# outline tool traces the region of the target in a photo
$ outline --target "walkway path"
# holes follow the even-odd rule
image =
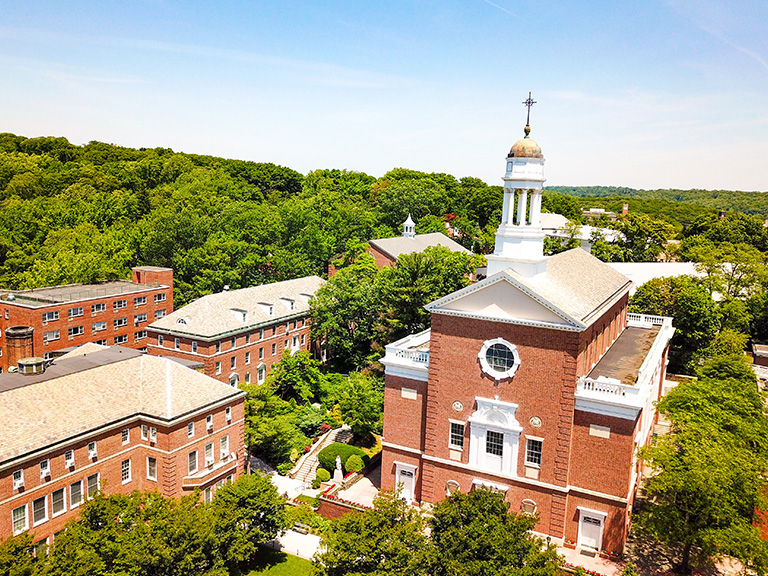
[[[312,534],[302,534],[289,529],[288,531],[266,544],[275,549],[310,560],[312,560],[320,545],[320,537]]]

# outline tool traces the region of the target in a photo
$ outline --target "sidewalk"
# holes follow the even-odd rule
[[[267,542],[267,546],[311,561],[320,546],[320,537],[312,534],[302,534],[289,529],[288,531],[271,541]]]

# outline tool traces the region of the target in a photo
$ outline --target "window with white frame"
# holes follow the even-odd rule
[[[130,430],[128,428],[121,430],[121,441],[123,445],[129,443],[130,439]]]
[[[213,428],[213,415],[210,414],[206,416],[206,426],[209,431],[214,429]]]
[[[271,348],[272,350],[272,356],[275,356],[276,354],[276,343],[273,343]]]
[[[74,450],[67,450],[65,453],[65,467],[69,467],[70,468],[74,466],[75,464]]]
[[[160,310],[156,310],[154,313],[154,319],[156,320],[162,318],[166,316],[166,312],[165,308]]]
[[[244,380],[246,384],[250,384],[251,382],[251,376],[250,372],[246,372],[245,374],[245,378]]]
[[[215,364],[215,373],[216,375],[220,375],[222,371],[221,366],[221,362],[219,361],[218,360]]]
[[[84,312],[83,313],[83,308],[84,307],[80,306],[79,307],[69,308],[68,311],[68,317],[69,319],[77,317],[83,316]]]
[[[206,466],[212,465],[214,461],[214,457],[213,448],[214,447],[213,443],[209,443],[205,445],[204,454],[205,452],[205,462]]]
[[[106,321],[100,321],[98,322],[94,322],[92,325],[92,332],[95,333],[106,330],[107,329],[107,325]]]
[[[149,441],[153,443],[157,443],[157,428],[155,427],[150,427],[149,430]]]
[[[482,370],[487,374],[497,380],[508,378],[512,378],[520,365],[520,359],[516,346],[508,342],[502,338],[497,338],[491,340],[485,341],[478,355]]]
[[[211,487],[207,487],[204,491],[204,502],[207,504],[211,502],[212,500],[213,495],[213,491]]]
[[[157,459],[153,457],[147,457],[147,478],[156,482],[157,478]]]
[[[159,336],[158,334],[158,346],[162,347],[163,345],[164,347],[164,337],[161,333]]]
[[[137,341],[143,340],[147,338],[147,331],[145,330],[141,330],[143,331],[138,331],[134,333],[134,340]]]
[[[53,492],[51,497],[52,503],[52,516],[56,516],[66,511],[66,491],[64,487]]]
[[[44,332],[43,338],[44,342],[48,342],[55,341],[60,339],[60,330],[52,330],[54,331],[50,331]]]
[[[141,439],[144,440],[148,440],[149,429],[148,425],[141,425]]]
[[[92,459],[97,457],[97,442],[93,441],[88,443],[88,457]]]
[[[453,449],[462,450],[464,446],[464,439],[465,427],[464,423],[450,421],[450,429],[449,446]]]
[[[134,307],[136,307],[144,305],[147,303],[147,297],[145,296],[141,296],[137,297],[134,297]]]
[[[233,355],[230,359],[230,367],[231,369],[235,369],[236,367],[236,357],[234,356]]]
[[[197,353],[198,349],[198,343],[195,341],[193,341],[191,346],[192,350],[193,353]]]
[[[70,484],[70,508],[74,508],[78,506],[82,503],[83,499],[82,486],[82,479]]]
[[[113,323],[114,329],[117,329],[121,327],[127,326],[127,317],[123,317],[115,319],[114,319]]]
[[[145,313],[140,313],[142,314],[138,314],[134,315],[134,325],[138,325],[147,321],[147,314]]]
[[[264,349],[265,348],[261,347],[259,349],[259,356],[258,356],[260,360],[264,358]]]
[[[166,301],[166,294],[164,293],[154,294],[154,302],[157,303]]]
[[[114,344],[117,345],[123,344],[127,343],[128,339],[128,335],[121,335],[114,337]]]
[[[198,469],[198,453],[196,449],[188,454],[188,472],[190,475],[196,473]]]
[[[107,311],[106,310],[106,303],[97,303],[99,304],[95,304],[91,305],[91,313],[94,314]]]
[[[68,327],[68,335],[70,338],[84,334],[84,328],[82,325],[79,326]]]
[[[260,334],[259,339],[262,340],[264,339],[264,332],[265,332],[263,328],[261,329],[260,330]]]
[[[250,343],[251,335],[250,333],[246,333],[245,336],[245,344],[249,344]]]
[[[122,299],[120,300],[114,301],[113,306],[113,310],[115,311],[126,308],[127,306],[127,301],[126,299]]]
[[[194,437],[195,431],[195,429],[194,422],[189,422],[187,428],[188,438],[190,438]]]
[[[50,476],[50,460],[46,459],[40,462],[40,476],[41,478],[45,478]]]
[[[231,340],[231,348],[235,348],[236,346],[236,337],[232,337]]]
[[[224,460],[228,457],[229,453],[229,440],[228,436],[223,436],[220,440],[220,459]]]
[[[230,375],[229,382],[230,386],[235,387],[238,385],[239,381],[239,375],[236,373],[234,373]]]
[[[217,353],[221,352],[221,342],[216,342],[215,348]]]
[[[126,459],[121,462],[121,480],[123,484],[125,484],[131,481],[131,459]]]
[[[526,452],[525,465],[533,467],[540,468],[541,464],[543,443],[541,439],[535,438],[527,438],[526,443]]]
[[[24,484],[24,477],[23,470],[15,470],[12,475],[13,481],[13,488],[18,489],[23,488]]]
[[[107,345],[107,340],[105,339],[101,339],[94,342],[95,344],[105,346]]]
[[[59,311],[51,311],[47,312],[43,312],[42,315],[42,320],[44,323],[47,322],[59,320]]]
[[[257,370],[257,375],[258,383],[260,384],[264,382],[265,380],[266,368],[264,364],[260,364]]]
[[[48,520],[48,516],[47,497],[43,495],[43,497],[35,499],[32,506],[33,514],[33,526],[36,526]]]
[[[522,429],[515,417],[517,405],[511,403],[483,398],[474,398],[478,409],[469,417],[470,433],[469,464],[480,469],[516,476],[520,436]]]
[[[245,364],[248,365],[251,363],[251,354],[250,352],[246,352],[245,355]]]
[[[27,516],[27,509],[25,505],[12,509],[12,526],[14,535],[17,535],[28,529]]]
[[[178,338],[174,338],[174,347],[176,350],[180,350],[180,339]]]
[[[228,423],[231,422],[232,418],[232,411],[231,407],[226,407],[225,412],[225,416],[226,420]]]
[[[88,475],[86,484],[87,498],[90,499],[94,497],[100,488],[100,478],[99,473]]]

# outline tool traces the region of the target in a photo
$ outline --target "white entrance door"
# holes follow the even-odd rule
[[[500,472],[502,469],[504,441],[504,433],[490,430],[487,430],[486,435],[484,461],[484,468],[494,472]]]
[[[398,470],[397,479],[398,485],[400,489],[400,496],[410,503],[413,499],[414,493],[414,471],[401,468]]]
[[[582,512],[581,517],[579,540],[578,544],[583,547],[587,547],[599,550],[601,545],[603,519],[597,516],[591,516]]]

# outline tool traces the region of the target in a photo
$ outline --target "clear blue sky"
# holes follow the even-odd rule
[[[283,164],[304,173],[317,168],[346,168],[379,176],[395,166],[476,177],[498,185],[507,151],[523,132],[527,92],[533,92],[532,135],[544,150],[549,185],[617,185],[635,187],[719,188],[768,191],[768,0],[726,1],[520,0],[367,1],[316,0],[184,2],[173,0],[102,2],[5,2],[0,12],[0,130],[27,136],[57,135],[79,144],[95,140],[136,147],[169,147],[180,151]]]

